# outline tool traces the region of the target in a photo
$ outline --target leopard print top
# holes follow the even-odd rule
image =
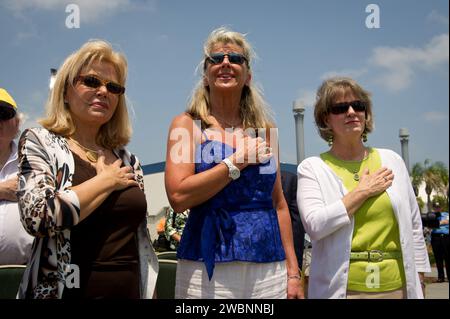
[[[18,294],[18,298],[51,299],[61,298],[66,281],[72,272],[71,267],[70,228],[79,222],[80,208],[78,197],[75,192],[70,189],[74,172],[74,162],[72,154],[64,137],[55,134],[43,128],[32,128],[23,132],[19,142],[19,175],[18,200],[21,220],[27,232],[36,237],[31,257],[21,283]],[[146,219],[138,230],[138,242],[140,254],[140,263],[146,263],[145,267],[140,267],[148,272],[142,276],[148,281],[141,284],[141,294],[145,296],[150,294],[143,288],[152,289],[153,279],[149,280],[148,275],[154,277],[157,272],[157,267],[154,260],[156,256],[150,244],[150,239],[148,235]],[[143,173],[138,159],[123,148],[113,151],[117,156],[122,159],[125,165],[130,165],[134,170],[140,188],[144,191]],[[139,237],[144,240],[139,241]]]

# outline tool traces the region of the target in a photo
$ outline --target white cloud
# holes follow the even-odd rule
[[[335,70],[325,73],[321,76],[321,80],[324,80],[333,77],[338,77],[336,76],[343,77],[350,77],[354,79],[356,79],[362,76],[368,72],[368,68],[362,68],[360,69],[350,69],[338,70],[340,71]]]
[[[313,107],[315,103],[316,99],[316,91],[310,90],[300,90],[298,97],[296,100],[297,101],[303,104],[303,106],[307,108],[309,107]]]
[[[431,39],[431,41],[422,48],[396,47],[379,47],[375,48],[369,62],[372,66],[380,68],[385,71],[377,81],[392,91],[399,91],[408,87],[411,83],[415,75],[416,69],[421,69],[429,71],[443,64],[448,64],[449,60],[449,34],[442,34]]]
[[[30,40],[30,39],[39,37],[36,31],[32,29],[28,29],[31,31],[27,32],[27,31],[17,33],[15,38],[13,41],[13,45],[20,45],[20,44]]]
[[[440,112],[432,111],[430,112],[428,112],[424,113],[424,117],[427,122],[436,123],[446,121],[447,123],[449,118],[448,114]]]
[[[137,3],[130,0],[68,0],[64,1],[58,0],[5,0],[3,5],[18,15],[25,14],[27,10],[42,10],[53,11],[60,10],[61,14],[68,15],[65,11],[66,6],[70,4],[75,4],[79,6],[81,22],[91,23],[103,18],[106,16],[110,16],[126,10],[148,10],[152,12],[156,10],[156,0],[147,0]]]
[[[443,25],[448,27],[449,25],[449,17],[441,14],[435,10],[433,10],[427,17],[428,20],[432,22],[436,22]]]
[[[30,10],[62,10],[63,13],[66,6],[71,3],[76,3],[80,2],[75,0],[73,1],[49,0],[4,0],[3,6],[17,14],[23,14]],[[102,0],[98,2],[103,2]]]

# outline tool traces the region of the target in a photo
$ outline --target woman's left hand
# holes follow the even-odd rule
[[[304,284],[303,279],[293,278],[289,279],[286,280],[288,280],[287,285],[287,299],[305,299],[304,294]]]

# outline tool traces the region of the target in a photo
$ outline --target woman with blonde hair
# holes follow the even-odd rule
[[[276,137],[264,134],[274,128],[268,109],[260,93],[252,83],[251,61],[253,57],[251,46],[242,34],[220,27],[210,34],[204,46],[203,76],[195,90],[187,111],[174,118],[170,127],[167,149],[165,177],[166,189],[170,203],[175,211],[183,211],[189,208],[190,212],[177,253],[178,261],[176,284],[176,298],[287,298],[300,298],[304,295],[300,283],[299,269],[294,251],[289,213],[282,191],[277,160],[272,152],[271,145],[276,149]]]
[[[127,69],[126,57],[116,51],[105,41],[95,40],[86,43],[66,59],[60,68],[47,103],[47,116],[40,121],[43,127],[28,129],[22,135],[19,142],[19,183],[18,196],[22,222],[26,230],[36,238],[31,257],[24,275],[19,292],[19,298],[49,299],[60,298],[68,299],[79,298],[152,298],[158,269],[156,256],[150,244],[146,219],[147,204],[143,190],[143,174],[138,159],[124,148],[131,138],[131,130],[124,93]]]
[[[423,298],[422,286],[425,272],[431,271],[422,231],[421,217],[407,169],[401,157],[390,150],[365,146],[367,136],[373,129],[373,115],[370,94],[351,78],[332,78],[323,82],[317,92],[314,114],[320,136],[330,144],[330,150],[317,157],[306,158],[298,167],[298,184],[297,199],[301,217],[306,231],[312,239],[312,256],[308,288],[308,298],[387,298],[391,299],[412,298]]]

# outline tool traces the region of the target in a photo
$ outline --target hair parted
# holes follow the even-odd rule
[[[332,130],[327,126],[326,119],[329,113],[329,110],[337,97],[345,94],[351,91],[355,97],[366,104],[366,119],[364,133],[371,133],[374,127],[372,109],[371,94],[365,90],[353,79],[346,77],[334,77],[325,80],[318,89],[316,95],[316,100],[314,108],[314,116],[316,125],[321,138],[328,142],[329,137],[333,135]]]
[[[240,115],[243,122],[243,128],[269,128],[274,127],[274,121],[269,107],[263,96],[262,91],[251,82],[248,86],[246,84],[243,88],[240,103]],[[203,50],[204,56],[201,63],[203,74],[207,67],[206,58],[209,57],[215,45],[219,43],[237,45],[243,49],[243,54],[249,62],[245,64],[248,68],[248,70],[251,74],[251,62],[256,56],[250,44],[245,37],[245,35],[231,30],[225,27],[221,27],[211,32],[204,44]],[[208,119],[210,112],[210,97],[209,88],[204,85],[203,79],[201,79],[194,89],[186,112],[195,120],[201,120],[202,128],[207,128],[212,124]]]
[[[125,57],[122,53],[114,51],[111,44],[103,40],[90,40],[84,44],[78,50],[67,57],[58,70],[55,80],[54,86],[48,98],[46,105],[46,117],[38,121],[45,128],[57,134],[68,137],[74,134],[76,130],[69,108],[64,104],[67,85],[73,85],[76,78],[84,68],[89,68],[94,62],[111,63],[116,71],[119,83],[124,86],[126,81],[127,73],[127,62]],[[127,108],[125,94],[119,96],[118,105],[111,119],[101,127],[95,141],[100,145],[107,148],[113,149],[127,144],[131,138],[132,130]]]

